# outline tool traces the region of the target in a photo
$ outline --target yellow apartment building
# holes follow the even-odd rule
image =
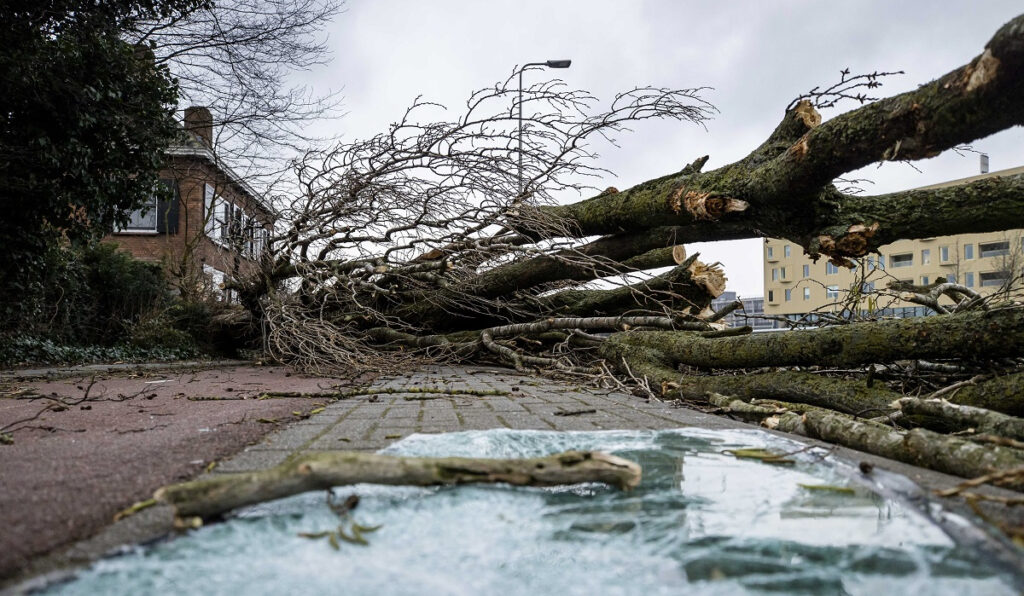
[[[895,280],[926,286],[941,278],[959,283],[983,295],[992,293],[1020,276],[1024,267],[1024,229],[1003,232],[936,237],[914,240],[902,240],[880,247],[879,252],[859,259],[855,269],[834,266],[824,257],[814,262],[804,254],[802,247],[787,240],[767,238],[763,247],[764,277],[764,315],[783,316],[795,321],[809,314],[838,311],[853,297],[860,310],[880,311],[880,314],[899,317],[920,316],[932,313],[930,309],[876,293]],[[957,185],[988,177],[1024,174],[1023,166],[923,187],[925,189]]]

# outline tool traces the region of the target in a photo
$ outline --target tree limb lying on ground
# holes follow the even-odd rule
[[[517,459],[496,459],[456,457],[444,458],[405,457],[355,452],[323,452],[304,456],[265,471],[215,475],[161,488],[154,495],[153,501],[173,505],[178,516],[216,517],[236,508],[314,490],[361,483],[428,486],[479,483],[502,483],[524,486],[547,486],[575,484],[585,482],[600,482],[625,490],[637,487],[641,477],[641,467],[632,461],[598,452],[567,452],[544,457]]]

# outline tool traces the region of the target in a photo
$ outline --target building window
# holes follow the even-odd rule
[[[787,278],[787,274],[786,267],[782,267],[780,270],[780,277],[783,281]]]
[[[826,263],[826,274],[829,275],[838,274],[838,267],[830,261]]]
[[[771,246],[767,246],[766,249],[766,254],[769,259],[773,258],[773,247]]]
[[[776,268],[772,268],[771,273],[771,277],[772,281],[777,281],[778,279],[778,269]]]
[[[774,297],[774,292],[773,290],[769,290],[767,294],[768,294],[767,298],[769,303],[773,303],[775,302]]]
[[[802,278],[806,278],[810,277],[810,266],[806,264],[802,266]]]
[[[222,222],[221,220],[222,214],[218,208],[222,202],[216,195],[214,187],[209,184],[204,184],[204,231],[208,237],[215,239],[220,239]]]
[[[150,196],[146,203],[138,209],[132,211],[130,215],[126,226],[118,230],[122,232],[153,233],[157,233],[157,222],[158,218],[157,201],[157,197],[155,194]]]
[[[922,249],[921,252],[921,264],[926,265],[930,264],[930,249]]]
[[[949,246],[940,246],[940,262],[944,263],[948,263],[950,261]]]
[[[830,285],[826,287],[826,298],[835,299],[839,297],[839,292],[838,285]]]
[[[1009,254],[1009,242],[1006,241],[991,243],[979,244],[979,256],[983,258],[989,257],[1000,256]]]
[[[996,287],[1004,285],[1007,281],[1009,277],[1007,271],[995,271],[993,272],[984,272],[979,274],[980,282],[980,286],[985,287]]]
[[[884,256],[880,254],[877,259],[877,265],[878,269],[883,270],[885,270],[885,258]]]
[[[785,301],[791,301],[792,295],[792,290],[790,289],[786,289],[785,292]]]
[[[974,255],[973,244],[964,244],[964,259],[973,259]]]
[[[806,300],[810,300],[811,294],[811,290],[809,287],[805,287],[804,289],[803,287],[803,298],[806,302]]]
[[[968,272],[964,274],[964,282],[966,287],[974,287],[974,272]]]
[[[788,258],[789,257],[791,256],[791,246],[789,245],[785,245],[784,248],[784,256]]]
[[[875,286],[874,282],[864,282],[861,284],[860,293],[863,294],[869,294],[875,292]]]
[[[946,275],[945,276],[945,281],[948,283],[956,283],[956,276],[953,274],[948,274]]]
[[[890,263],[893,268],[908,267],[913,265],[913,253],[903,253],[905,254],[893,255],[890,258]]]
[[[929,277],[927,276],[921,276],[921,285],[925,286],[929,285]]]
[[[875,268],[875,263],[874,258],[873,256],[870,256],[866,257],[866,262],[867,270],[872,272]]]

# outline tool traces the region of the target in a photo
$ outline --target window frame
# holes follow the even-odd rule
[[[889,263],[891,268],[895,269],[897,268],[910,267],[914,267],[914,256],[913,251],[909,253],[903,253],[890,255]]]
[[[1000,256],[1005,256],[1010,254],[1010,245],[1009,241],[1000,241],[996,242],[979,243],[978,248],[979,258],[988,258]],[[994,246],[1000,246],[1000,248],[986,250],[986,247],[992,247]]]

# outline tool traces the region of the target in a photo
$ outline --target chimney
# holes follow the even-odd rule
[[[989,173],[989,155],[982,153],[980,156],[980,173],[983,174]]]
[[[213,118],[211,112],[206,107],[193,106],[185,109],[184,118],[184,124],[185,130],[193,133],[199,137],[208,147],[213,148]]]

